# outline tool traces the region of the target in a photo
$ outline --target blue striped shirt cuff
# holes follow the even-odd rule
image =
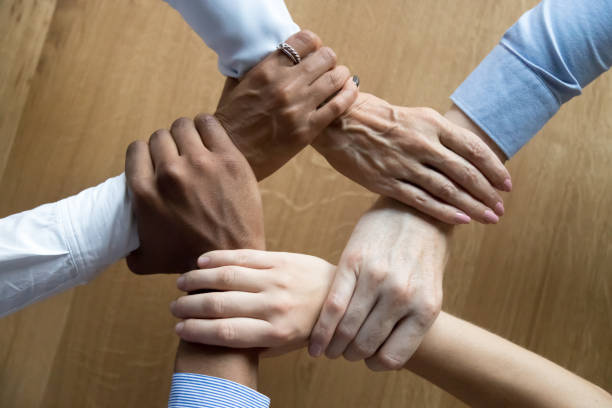
[[[270,404],[269,398],[246,386],[225,379],[198,374],[188,373],[174,373],[172,382],[172,386],[168,404],[169,408],[187,407],[208,408],[268,408]]]

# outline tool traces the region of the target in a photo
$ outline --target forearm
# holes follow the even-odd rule
[[[552,407],[605,407],[612,406],[612,397],[603,390],[544,358],[467,322],[442,312],[427,334],[420,347],[405,367],[435,384],[470,405],[487,407],[491,406]]]
[[[264,2],[260,2],[249,0],[164,0],[180,13],[185,20],[192,28],[219,57],[219,69],[222,74],[230,77],[239,78],[271,52],[275,50],[277,45],[284,41],[293,34],[299,31],[299,27],[294,23],[285,5],[283,0],[268,0]]]
[[[557,112],[561,105],[582,92],[583,88],[600,75],[608,70],[612,63],[612,3],[606,0],[545,0],[524,15],[507,31],[500,42],[452,95],[453,101],[484,130],[510,158],[535,135]]]
[[[175,365],[175,372],[180,373],[193,373],[206,375],[226,379],[244,385],[253,389],[257,389],[258,352],[253,350],[242,350],[217,347],[203,345],[181,341],[177,353]]]
[[[103,269],[125,256],[138,246],[139,240],[124,176],[120,175],[71,197],[4,218],[0,220],[0,316],[14,312],[32,303],[91,280]]]

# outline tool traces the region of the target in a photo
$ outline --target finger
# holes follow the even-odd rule
[[[200,152],[204,147],[202,140],[194,124],[193,120],[186,118],[180,118],[174,121],[170,129],[170,132],[178,149],[180,155],[185,155],[190,153]]]
[[[501,198],[495,189],[483,175],[470,163],[462,157],[443,147],[444,150],[438,150],[436,156],[426,160],[425,164],[429,165],[444,174],[455,182],[474,197],[482,202],[488,207],[494,210],[497,215],[503,215],[504,211],[503,202]],[[489,219],[489,223],[495,223],[499,221],[498,217],[494,214],[485,214],[484,216]]]
[[[198,114],[194,120],[195,126],[204,145],[207,149],[216,152],[240,153],[236,147],[225,130],[215,117],[209,114]]]
[[[237,317],[260,318],[265,317],[265,306],[261,295],[247,292],[233,291],[226,292],[215,292],[194,294],[183,296],[172,302],[170,308],[173,315],[179,318],[228,318]]]
[[[347,308],[356,284],[355,273],[345,269],[337,273],[327,298],[324,303],[318,320],[311,333],[309,352],[313,357],[318,357],[325,351],[339,323]]]
[[[440,140],[442,144],[467,160],[483,173],[486,178],[497,188],[504,191],[511,191],[512,186],[510,174],[504,165],[493,151],[487,145],[482,139],[468,130],[453,124],[440,133]]]
[[[207,252],[198,258],[198,266],[201,268],[212,268],[231,265],[240,266],[257,269],[272,269],[278,262],[279,253],[273,252],[263,251],[248,249],[240,249],[238,250],[219,250]]]
[[[359,94],[357,86],[355,82],[351,77],[344,84],[343,88],[329,101],[312,113],[310,118],[313,130],[314,130],[318,133],[322,131],[330,125],[335,120],[347,111],[356,100]]]
[[[308,89],[309,96],[311,99],[313,108],[316,108],[322,105],[333,97],[339,90],[343,88],[347,81],[351,76],[350,72],[346,66],[338,66],[327,72],[313,82]]]
[[[367,318],[356,337],[348,346],[343,356],[350,361],[356,361],[368,358],[375,354],[389,336],[397,322],[404,316],[404,310],[387,298],[383,297],[377,304],[372,312]]]
[[[425,167],[412,174],[413,182],[441,201],[455,207],[472,218],[483,223],[497,222],[500,219],[486,206],[461,189],[444,175],[434,170]]]
[[[318,35],[308,30],[303,30],[288,38],[285,42],[291,46],[298,54],[303,60],[312,53],[320,48],[322,43]],[[280,50],[274,54],[274,58],[279,65],[290,66],[294,66],[293,62],[284,54]]]
[[[360,330],[364,322],[372,310],[378,298],[378,286],[381,280],[373,279],[369,272],[360,274],[357,281],[357,285],[346,312],[342,318],[335,332],[325,353],[328,358],[336,358],[342,355]]]
[[[393,370],[398,370],[404,367],[407,362],[412,356],[419,346],[429,326],[424,326],[418,322],[414,316],[407,316],[399,322],[397,326],[389,337],[375,355],[365,360],[368,367],[374,371]]]
[[[211,345],[235,348],[248,348],[271,347],[276,346],[273,335],[274,331],[272,325],[267,321],[249,318],[230,318],[226,319],[214,319],[210,320],[198,319],[188,319],[176,325],[176,332],[183,339],[189,342],[193,342]]]
[[[161,163],[168,162],[176,158],[179,154],[175,143],[169,131],[161,129],[154,132],[149,139],[149,151],[155,168],[157,168]]]
[[[322,47],[304,59],[303,59],[301,63],[294,68],[295,71],[299,73],[300,79],[310,85],[324,74],[335,67],[337,62],[337,56],[331,48],[327,47]]]
[[[392,184],[389,192],[387,195],[438,220],[452,225],[457,224],[466,224],[471,221],[470,217],[456,208],[440,201],[424,190],[406,181],[396,180]]]
[[[254,269],[237,266],[225,266],[221,267],[203,270],[196,270],[185,273],[177,279],[177,288],[187,292],[206,289],[213,290],[228,290],[250,292],[258,292],[265,289],[267,276],[258,269]]]
[[[143,141],[135,141],[130,144],[127,149],[125,166],[126,178],[129,186],[132,188],[132,184],[141,180],[151,180],[154,176],[154,169],[147,143]]]

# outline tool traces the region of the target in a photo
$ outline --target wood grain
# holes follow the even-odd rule
[[[61,0],[56,1],[5,1],[0,3],[1,43],[3,63],[0,67],[0,171],[3,157],[8,158],[1,180],[0,217],[72,194],[122,171],[125,147],[134,139],[142,139],[178,117],[214,109],[222,84],[215,57],[174,11],[160,1],[109,1]],[[583,96],[569,103],[524,150],[509,162],[516,190],[506,197],[506,215],[499,226],[466,226],[457,230],[445,281],[445,308],[541,354],[611,391],[612,385],[612,226],[609,215],[612,197],[612,76],[606,75],[589,87]],[[172,277],[139,277],[131,275],[121,261],[90,284],[32,306],[0,321],[0,407],[165,407],[176,341],[167,305],[177,294]],[[537,1],[401,0],[365,1],[315,0],[307,1],[286,1],[298,24],[317,32],[362,80],[362,89],[399,104],[447,109],[449,95],[496,43],[504,30]],[[311,253],[336,262],[359,216],[375,196],[336,173],[310,148],[262,184],[269,249]],[[410,373],[371,373],[363,364],[311,359],[303,351],[262,362],[260,384],[276,407],[457,407],[461,403]],[[27,10],[18,22],[11,7]],[[23,65],[23,72],[20,87],[13,87]]]

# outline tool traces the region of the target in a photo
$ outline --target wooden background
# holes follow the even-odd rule
[[[223,84],[214,56],[177,14],[161,1],[1,0],[0,11],[0,217],[69,195],[121,172],[127,143],[168,125],[177,117],[213,110]],[[612,74],[599,79],[579,98],[571,102],[510,164],[515,190],[506,199],[507,214],[499,226],[462,226],[455,235],[453,254],[446,273],[444,308],[542,354],[607,389],[612,390]],[[44,301],[0,321],[0,407],[165,407],[176,343],[168,304],[177,294],[172,277],[135,277],[120,261],[91,284]],[[317,32],[362,79],[362,88],[397,104],[449,108],[448,96],[496,43],[501,35],[535,0],[350,0],[289,0],[288,5],[298,23]],[[334,172],[310,148],[262,185],[269,249],[312,253],[335,263],[359,215],[375,197]],[[260,386],[277,407],[461,407],[460,402],[408,372],[377,374],[368,371],[364,364],[310,359],[304,351],[262,363]]]

